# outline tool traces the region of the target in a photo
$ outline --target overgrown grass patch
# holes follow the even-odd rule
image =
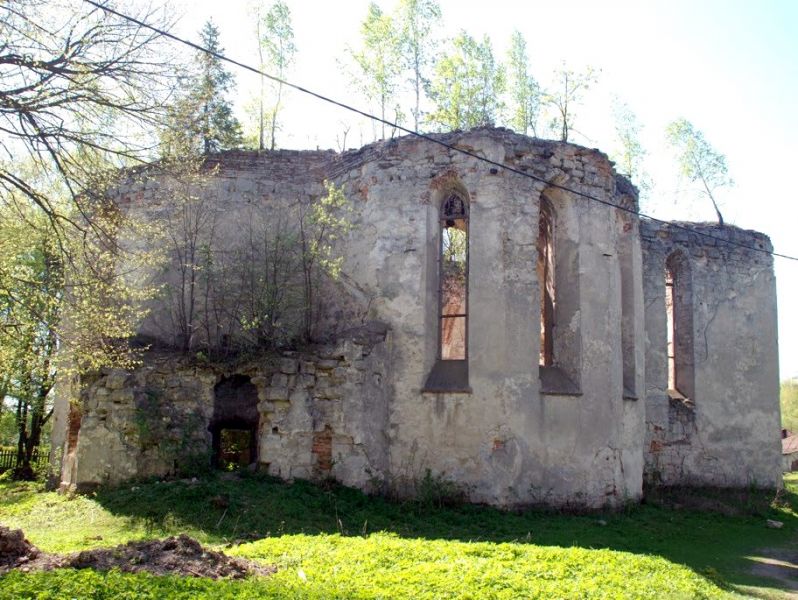
[[[263,560],[280,568],[274,578],[287,592],[314,597],[354,598],[560,598],[713,598],[725,595],[719,587],[688,569],[662,558],[604,550],[546,547],[523,543],[462,542],[449,540],[409,539],[383,533],[362,537],[346,537],[338,535],[293,535],[264,539],[232,549],[234,554]]]
[[[688,509],[679,510],[646,504],[619,513],[572,515],[541,511],[507,512],[476,506],[438,508],[418,503],[395,503],[335,485],[324,488],[302,482],[287,484],[265,477],[214,476],[197,482],[183,481],[138,483],[73,498],[38,491],[32,484],[0,484],[0,523],[24,529],[29,539],[44,550],[63,552],[183,533],[236,554],[260,559],[281,567],[276,576],[249,582],[187,582],[173,578],[151,578],[125,575],[47,574],[11,574],[0,580],[2,597],[74,597],[58,591],[71,578],[85,579],[83,587],[97,591],[80,597],[149,597],[135,587],[169,591],[163,598],[184,597],[284,597],[445,597],[444,590],[452,597],[575,597],[648,597],[646,589],[659,590],[658,597],[708,597],[766,582],[748,574],[749,556],[759,548],[785,546],[795,539],[798,526],[795,514],[796,497],[789,489],[775,506],[764,496],[735,497],[714,491],[713,502],[727,501],[735,508],[725,514]],[[767,529],[767,517],[785,522],[783,529]],[[788,486],[798,485],[798,478],[787,478]]]

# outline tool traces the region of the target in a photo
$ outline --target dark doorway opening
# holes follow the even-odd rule
[[[256,388],[248,376],[234,375],[220,381],[215,387],[214,414],[209,429],[212,435],[213,466],[227,470],[233,470],[246,467],[258,461],[257,435],[259,420],[257,408],[258,397]]]
[[[226,470],[234,470],[246,467],[257,461],[257,449],[256,428],[248,427],[246,423],[236,422],[234,423],[220,423],[212,430],[213,438],[213,452],[215,467]]]

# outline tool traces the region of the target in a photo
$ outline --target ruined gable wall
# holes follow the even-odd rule
[[[775,280],[772,267],[772,257],[764,253],[722,243],[725,239],[756,248],[771,250],[771,243],[765,235],[728,226],[683,223],[690,231],[659,223],[643,222],[640,227],[643,247],[646,308],[646,478],[652,483],[671,485],[745,486],[754,485],[774,487],[780,484],[779,395]],[[666,322],[664,270],[667,257],[679,250],[689,263],[693,310],[690,359],[694,364],[695,393],[688,403],[668,398],[667,389]],[[705,232],[721,240],[709,239],[695,232]]]
[[[642,403],[623,399],[618,234],[614,209],[561,193],[560,233],[568,242],[564,261],[578,285],[573,294],[563,294],[559,301],[570,306],[570,319],[557,325],[563,330],[561,356],[570,356],[580,384],[579,395],[541,394],[538,366],[539,336],[539,286],[535,270],[539,196],[549,186],[512,174],[422,140],[404,138],[383,144],[379,160],[369,161],[336,179],[356,202],[358,213],[344,268],[368,296],[371,313],[392,325],[394,337],[390,441],[391,484],[399,493],[423,476],[426,470],[459,483],[471,500],[506,506],[535,503],[589,506],[617,504],[640,496],[642,468]],[[438,322],[437,307],[438,201],[450,183],[465,188],[470,204],[469,239],[469,393],[423,393],[424,384],[436,360]],[[613,201],[617,193],[614,172],[603,154],[571,145],[540,141],[494,130],[445,135],[444,140],[496,161],[511,164],[543,178]]]

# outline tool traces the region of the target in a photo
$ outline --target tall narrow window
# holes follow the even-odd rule
[[[467,356],[468,312],[467,298],[468,286],[468,207],[463,198],[453,192],[443,199],[440,214],[440,254],[439,295],[440,319],[440,360],[465,360]]]
[[[437,357],[423,387],[425,393],[472,393],[468,381],[468,301],[469,251],[468,229],[469,221],[469,205],[466,197],[457,191],[450,191],[442,197],[438,215],[439,221],[437,244],[438,293],[436,311],[438,323]]]
[[[675,335],[674,310],[674,274],[670,266],[666,265],[665,274],[665,295],[667,339],[667,355],[668,389],[672,390],[676,390],[676,364],[675,345],[674,341]]]
[[[665,297],[667,337],[667,345],[668,389],[671,396],[683,399],[694,400],[694,363],[692,285],[689,261],[681,252],[675,252],[668,257],[665,267]]]
[[[540,204],[537,268],[537,276],[540,288],[540,342],[539,365],[544,366],[553,366],[553,356],[554,352],[553,335],[555,300],[554,260],[554,249],[553,240],[554,232],[553,211],[547,198],[541,197]]]

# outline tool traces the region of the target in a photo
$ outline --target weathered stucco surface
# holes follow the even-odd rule
[[[536,176],[536,182],[430,142],[409,137],[380,142],[349,153],[317,152],[227,153],[214,159],[220,169],[200,193],[217,210],[219,235],[233,241],[258,214],[269,216],[293,201],[320,197],[325,178],[342,187],[352,206],[350,231],[339,247],[343,256],[341,278],[328,286],[317,336],[339,341],[269,364],[251,364],[242,371],[259,388],[258,462],[270,472],[285,478],[334,478],[365,489],[409,493],[426,472],[456,483],[469,500],[503,506],[535,504],[582,507],[616,506],[641,497],[644,471],[649,477],[666,452],[652,453],[656,428],[668,423],[662,401],[664,311],[655,307],[662,268],[654,275],[656,233],[629,212],[581,197],[561,188],[583,192],[616,206],[636,210],[636,190],[616,174],[604,153],[568,144],[532,139],[505,130],[487,129],[441,136],[447,143]],[[779,455],[771,456],[771,438],[778,435],[774,281],[769,261],[749,254],[726,266],[737,252],[714,249],[720,255],[701,258],[711,305],[699,308],[695,321],[703,358],[696,372],[696,414],[706,452],[690,459],[684,474],[717,473],[703,481],[725,485],[778,483]],[[130,375],[106,374],[84,385],[80,402],[83,418],[72,448],[64,435],[64,484],[77,484],[175,472],[171,449],[149,447],[135,425],[137,410],[150,388],[192,447],[207,451],[214,387],[222,374],[195,366],[182,368],[173,354],[160,366],[151,362]],[[456,393],[425,392],[425,382],[439,360],[438,270],[441,202],[454,191],[468,204],[468,380]],[[554,209],[555,301],[552,366],[539,368],[541,287],[536,270],[541,197]],[[168,185],[156,178],[120,191],[121,205],[163,222],[171,209]],[[141,331],[145,338],[168,347],[177,337],[163,306],[157,304]],[[746,438],[745,475],[734,478],[719,453],[731,454],[740,437]],[[386,324],[381,339],[359,343],[342,331],[375,323]],[[691,479],[668,467],[661,481],[671,483]],[[195,428],[182,419],[182,407],[202,422]]]
[[[781,480],[778,358],[775,280],[772,268],[772,257],[755,249],[772,250],[767,236],[729,226],[682,223],[674,225],[642,223],[646,310],[646,477],[650,482],[671,485],[743,486],[778,486]],[[666,347],[665,266],[668,257],[677,252],[686,260],[684,284],[690,288],[693,301],[690,361],[694,366],[694,396],[687,402],[669,398]],[[752,249],[722,243],[727,238]]]

